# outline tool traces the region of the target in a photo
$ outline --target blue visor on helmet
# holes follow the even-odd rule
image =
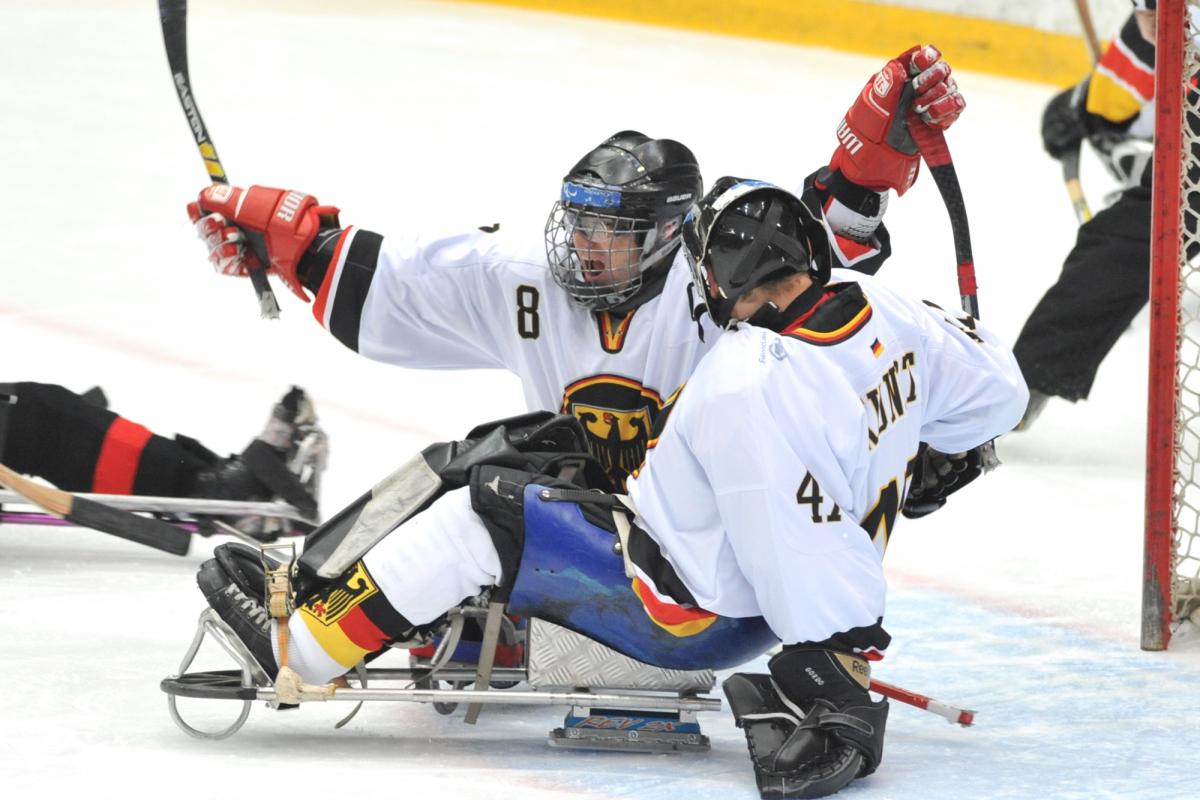
[[[620,191],[601,189],[582,185],[568,181],[563,183],[561,197],[561,201],[577,206],[586,206],[598,208],[620,208],[622,195]]]

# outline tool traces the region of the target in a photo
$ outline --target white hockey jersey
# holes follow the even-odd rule
[[[667,394],[683,383],[719,333],[705,316],[703,342],[693,319],[689,272],[682,253],[678,253],[660,294],[626,315],[592,312],[573,301],[552,279],[541,240],[516,242],[503,234],[478,231],[440,238],[386,237],[350,227],[342,234],[312,309],[318,321],[346,346],[372,359],[410,368],[501,368],[520,376],[528,408],[572,414],[584,423],[593,453],[618,484],[643,461],[647,441]],[[842,263],[877,268],[887,252],[847,240],[835,240],[835,253]]]
[[[826,301],[806,320],[781,334],[748,325],[722,335],[681,392],[641,471],[627,483],[638,520],[701,609],[728,617],[763,616],[784,643],[822,642],[851,630],[880,628],[886,589],[881,559],[904,498],[920,441],[944,452],[963,452],[1013,428],[1025,409],[1028,391],[1009,348],[971,318],[899,296],[870,277],[835,269]]]

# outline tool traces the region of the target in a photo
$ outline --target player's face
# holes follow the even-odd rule
[[[640,249],[637,244],[637,235],[633,233],[614,233],[607,226],[598,222],[590,225],[581,220],[572,232],[572,245],[579,259],[583,281],[590,284],[605,285],[626,282],[637,277],[639,271]]]
[[[731,319],[742,321],[748,320],[767,303],[772,303],[779,309],[785,309],[812,285],[812,278],[806,273],[798,273],[781,280],[773,281],[764,286],[757,287],[743,294],[735,303],[731,313]]]
[[[1157,16],[1156,11],[1149,11],[1137,10],[1134,13],[1139,32],[1144,39],[1150,44],[1154,44],[1156,40],[1156,20]]]
[[[742,295],[735,303],[731,313],[731,319],[742,321],[749,319],[771,298],[767,290],[759,287],[751,290]]]

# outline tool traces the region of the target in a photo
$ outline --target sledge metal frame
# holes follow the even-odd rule
[[[677,714],[679,722],[694,725],[697,713],[721,711],[722,700],[700,695],[697,691],[609,690],[534,688],[527,690],[462,688],[440,689],[419,685],[441,679],[461,686],[476,680],[475,666],[450,663],[466,615],[459,608],[451,614],[449,630],[428,667],[358,669],[360,688],[334,683],[328,695],[303,702],[355,702],[376,701],[451,704],[570,706],[575,717],[594,715],[602,709],[619,709],[621,713]],[[200,614],[195,635],[179,667],[179,672],[164,679],[159,686],[168,696],[169,715],[179,728],[192,737],[209,741],[229,738],[247,722],[254,701],[262,701],[277,709],[280,704],[272,681],[230,627],[210,608]],[[558,729],[550,733],[550,744],[657,752],[707,749],[707,738],[697,733],[681,734],[677,742],[637,731],[598,731],[596,736],[582,735],[576,728]],[[185,722],[177,706],[177,697],[242,701],[240,715],[226,728],[206,732]],[[188,672],[206,636],[211,636],[238,665],[238,669]],[[530,680],[528,668],[493,668],[490,680],[514,684]],[[368,687],[368,683],[408,682],[406,687]],[[408,647],[414,643],[408,642],[396,646]]]

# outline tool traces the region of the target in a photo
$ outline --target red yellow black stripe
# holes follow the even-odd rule
[[[308,601],[297,610],[298,615],[315,640],[330,658],[349,669],[367,655],[381,649],[388,641],[411,627],[404,618],[391,606],[362,561],[359,562],[329,590]]]
[[[660,599],[644,584],[635,577],[632,581],[632,587],[653,623],[675,636],[681,638],[699,634],[712,625],[717,619],[717,615],[699,608],[686,608]]]
[[[628,330],[636,309],[630,311],[618,320],[608,312],[598,312],[597,315],[601,346],[604,351],[613,354],[618,353],[622,350]]]
[[[837,344],[851,338],[869,322],[872,316],[872,309],[868,303],[861,309],[845,324],[833,330],[827,331],[821,331],[803,327],[803,322],[784,330],[782,335],[790,336],[820,346],[827,346]]]

